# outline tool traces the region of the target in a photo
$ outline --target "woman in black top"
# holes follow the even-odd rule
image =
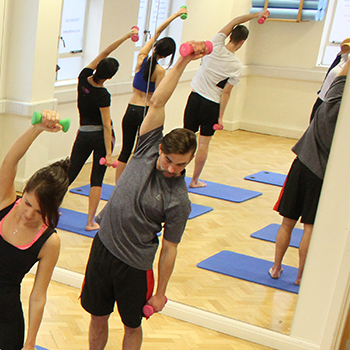
[[[112,129],[112,125],[110,113],[111,97],[108,91],[104,86],[105,81],[112,78],[116,73],[119,67],[119,63],[116,59],[107,57],[125,41],[138,32],[137,28],[132,30],[119,39],[114,42],[104,50],[87,66],[82,70],[79,76],[78,91],[78,105],[80,120],[80,126],[72,150],[70,158],[71,165],[69,171],[69,179],[71,184],[78,175],[86,161],[93,151],[93,162],[90,179],[89,207],[87,224],[85,230],[91,231],[100,228],[94,219],[101,194],[101,189],[106,167],[113,165],[112,152],[114,144],[114,133]],[[99,162],[103,156],[106,160],[105,165],[100,165]]]
[[[22,198],[17,196],[14,185],[18,162],[24,155],[34,140],[44,131],[57,132],[63,128],[58,124],[59,116],[56,112],[43,111],[41,124],[33,125],[16,140],[6,155],[0,168],[0,290],[0,350],[34,350],[37,333],[41,322],[46,299],[46,294],[53,270],[58,259],[60,246],[60,240],[55,230],[59,217],[59,207],[68,188],[69,182],[67,173],[68,165],[68,159],[58,162],[37,171],[29,180],[25,187]],[[20,297],[20,285],[24,276],[38,260],[38,266],[29,301],[29,321],[26,341],[24,345],[24,321]]]

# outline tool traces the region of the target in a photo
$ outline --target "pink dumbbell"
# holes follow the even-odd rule
[[[144,317],[147,319],[153,315],[155,311],[154,312],[154,307],[151,305],[147,304],[145,305],[144,305],[143,309],[142,309]],[[165,300],[166,304],[168,300],[165,296]]]
[[[266,19],[266,17],[261,17],[260,19],[259,17],[258,23],[261,24],[265,23]],[[268,10],[268,15],[270,15],[270,13]]]
[[[224,127],[222,125],[218,124],[214,124],[213,127],[214,130],[223,130]]]
[[[133,42],[137,42],[139,39],[139,35],[137,34],[133,34],[131,38],[131,39]],[[133,26],[131,29],[131,30],[135,28],[138,30],[140,29],[136,26]]]
[[[106,162],[106,160],[103,156],[101,159],[100,157],[99,163],[100,165],[104,165]],[[118,161],[114,161],[112,167],[115,168],[117,167],[118,163]]]
[[[187,56],[193,52],[193,48],[190,44],[186,43],[183,43],[180,47],[180,53],[182,57],[186,57]],[[206,46],[208,50],[208,54],[210,54],[211,53],[213,49],[213,45],[211,41],[205,41]]]

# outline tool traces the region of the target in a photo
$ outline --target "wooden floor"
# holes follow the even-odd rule
[[[79,290],[56,282],[51,282],[49,289],[47,303],[44,314],[44,318],[37,339],[37,345],[41,346],[50,350],[88,350],[88,329],[90,316],[81,307],[79,301]],[[207,350],[265,350],[269,348],[206,329],[155,313],[149,320],[143,322],[144,341],[142,346],[142,350],[192,350],[196,349]],[[114,312],[110,319],[109,340],[105,350],[120,349],[123,335],[123,327],[118,315]],[[28,274],[22,285],[22,297],[24,309],[27,315],[28,298],[34,277]]]
[[[294,157],[290,149],[295,144],[296,140],[241,131],[218,131],[211,142],[209,156],[201,179],[262,192],[263,195],[242,203],[234,203],[191,194],[190,198],[193,203],[211,206],[213,211],[189,221],[178,251],[176,266],[168,288],[167,295],[170,299],[283,333],[289,333],[297,297],[296,295],[197,268],[197,263],[222,250],[228,250],[272,261],[274,253],[274,244],[250,238],[250,234],[272,223],[280,223],[281,219],[272,209],[280,191],[279,187],[244,180],[245,176],[264,170],[286,174]],[[53,349],[87,349],[87,337],[88,317],[78,304],[78,290],[52,282],[49,293],[49,300],[43,324],[38,339],[38,345]],[[145,322],[145,341],[142,349],[265,349],[255,345],[159,315]],[[86,237],[59,230],[62,243],[62,248],[58,266],[83,273],[85,268],[92,240]],[[63,207],[87,213],[87,197],[69,193],[64,200]],[[113,319],[113,325],[108,349],[118,348],[122,334],[121,325],[116,314]],[[286,265],[297,266],[298,260],[297,249],[289,248],[284,261]],[[88,184],[90,165],[86,165],[72,187]],[[114,169],[108,169],[104,183],[114,184]],[[187,174],[191,175],[194,166],[190,163]],[[25,280],[25,286],[30,286],[30,276]],[[106,203],[101,201],[100,210]]]

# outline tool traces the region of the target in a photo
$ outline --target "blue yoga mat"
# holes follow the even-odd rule
[[[114,188],[114,186],[106,184],[102,184],[101,197],[102,200],[108,201],[109,198]],[[90,191],[90,185],[88,184],[83,186],[74,188],[69,191],[69,192],[82,195],[88,196]]]
[[[276,238],[278,230],[280,226],[279,224],[271,224],[259,230],[250,235],[252,236],[250,237],[263,240],[271,242],[276,242]],[[290,244],[291,247],[299,248],[300,242],[302,238],[303,234],[303,230],[302,229],[294,228],[292,232]]]
[[[298,294],[299,287],[293,283],[297,279],[298,269],[290,266],[283,265],[283,271],[279,279],[274,279],[267,273],[272,266],[273,262],[229,251],[222,251],[197,264],[198,267],[204,269],[226,275],[237,278],[256,283],[289,292]]]
[[[195,204],[191,203],[191,212],[188,219],[192,219],[199,216],[209,212],[213,210],[213,208],[207,206]],[[103,184],[102,187],[101,195],[101,199],[104,200],[108,201],[109,198],[113,190],[114,186],[106,184]],[[71,194],[72,193],[88,196],[89,194],[90,189],[90,185],[83,185],[85,186],[78,187],[70,190]]]
[[[286,175],[273,172],[265,171],[260,171],[260,172],[244,177],[245,180],[248,180],[262,183],[269,184],[282,187],[285,181],[286,177]]]
[[[41,347],[37,345],[35,345],[35,349],[38,350],[48,350],[48,349]]]
[[[98,230],[91,231],[87,231],[84,229],[86,225],[88,215],[83,213],[63,208],[60,208],[61,215],[58,223],[57,228],[60,229],[93,238]],[[213,208],[206,206],[191,203],[191,211],[188,219],[192,219],[199,216],[209,212],[213,210]]]
[[[88,215],[83,213],[63,208],[60,208],[61,215],[58,223],[57,228],[60,229],[93,238],[98,230],[90,231],[86,231],[85,228],[87,220]]]
[[[213,208],[206,206],[196,204],[192,203],[191,204],[191,211],[188,219],[192,219],[199,216],[209,212],[213,210]]]
[[[185,177],[186,184],[187,184],[189,193],[192,193],[210,197],[239,203],[256,197],[262,195],[262,192],[253,191],[222,184],[212,182],[208,181],[203,181],[208,185],[205,187],[197,188],[188,188],[191,181],[191,178]]]

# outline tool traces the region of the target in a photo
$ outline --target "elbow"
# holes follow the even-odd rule
[[[155,92],[150,100],[150,108],[153,107],[151,108],[156,108],[163,107],[165,103],[164,102],[162,98],[156,93]]]

